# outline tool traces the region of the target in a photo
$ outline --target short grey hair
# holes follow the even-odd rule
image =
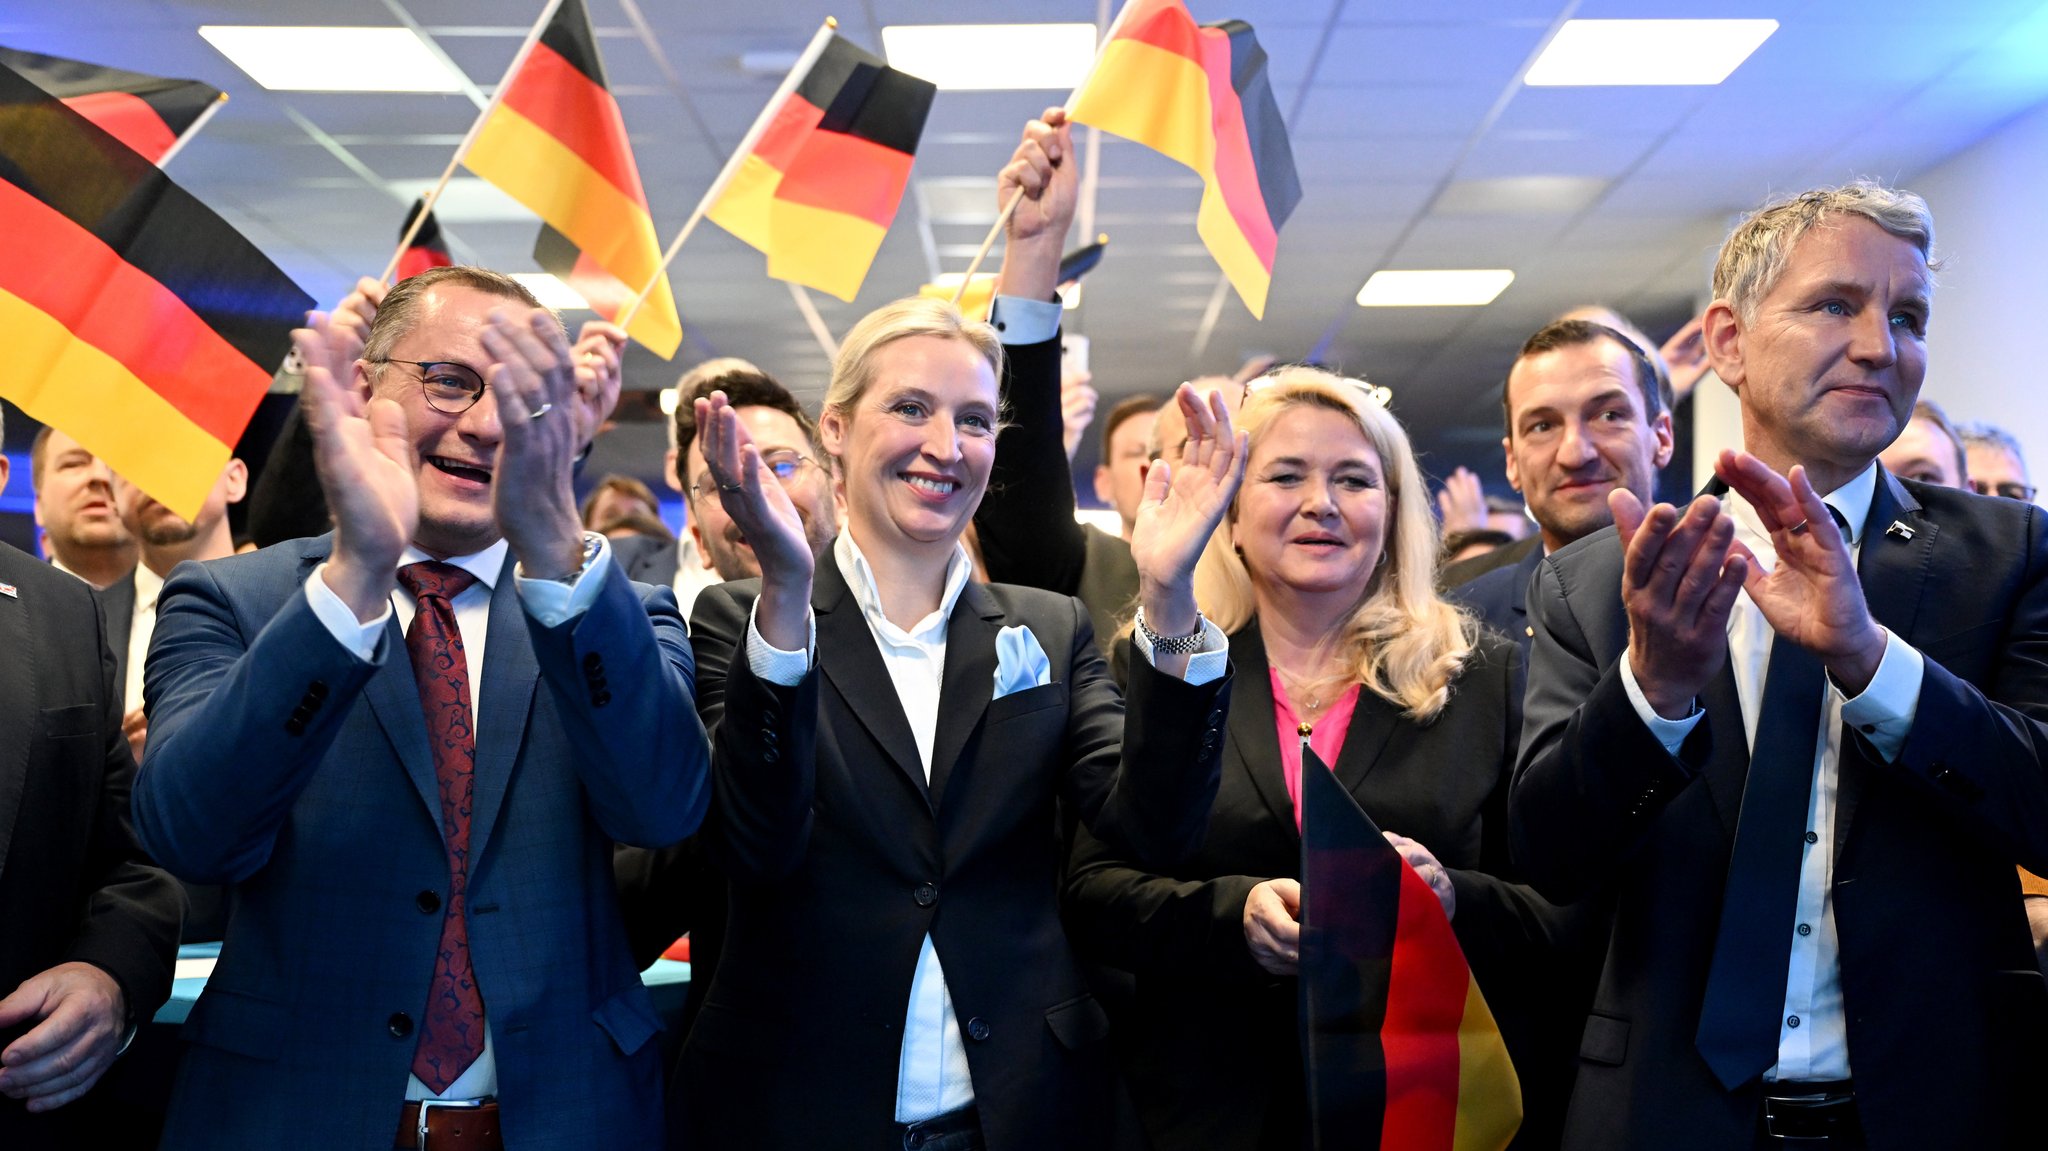
[[[1745,323],[1754,319],[1756,306],[1775,286],[1785,270],[1790,251],[1801,237],[1832,215],[1853,215],[1865,218],[1889,234],[1913,244],[1926,260],[1930,272],[1938,271],[1942,263],[1933,253],[1934,238],[1932,212],[1920,196],[1864,178],[1838,187],[1821,187],[1763,206],[1740,221],[1724,243],[1714,268],[1712,286],[1714,297],[1727,301]]]
[[[422,300],[431,289],[445,283],[470,288],[489,295],[499,296],[531,308],[543,307],[528,288],[508,275],[475,266],[456,265],[432,268],[399,282],[391,288],[370,324],[361,358],[367,363],[380,364],[386,362],[393,347],[408,334],[417,322]],[[561,318],[550,309],[557,325],[561,328]]]
[[[1965,447],[1988,447],[2006,451],[2025,467],[2025,454],[2017,438],[2003,428],[1990,423],[1973,421],[1955,424],[1955,431]]]

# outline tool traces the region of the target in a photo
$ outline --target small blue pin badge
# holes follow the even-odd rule
[[[1885,535],[1895,537],[1903,541],[1911,541],[1916,534],[1914,529],[1902,521],[1894,520],[1886,530]]]

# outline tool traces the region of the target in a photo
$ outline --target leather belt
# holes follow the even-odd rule
[[[967,1133],[980,1134],[978,1111],[973,1105],[963,1108],[913,1123],[900,1126],[903,1133],[902,1145],[905,1151],[919,1151],[939,1139]]]
[[[1762,1135],[1784,1146],[1806,1148],[1854,1148],[1863,1146],[1863,1133],[1855,1106],[1854,1086],[1848,1081],[1821,1083],[1780,1082],[1764,1084],[1760,1118]]]
[[[499,1121],[499,1107],[495,1100],[487,1098],[475,1100],[446,1100],[434,1099],[404,1102],[394,1146],[419,1151],[502,1151],[503,1145]]]

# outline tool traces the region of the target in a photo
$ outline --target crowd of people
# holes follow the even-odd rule
[[[815,413],[754,363],[714,360],[683,378],[664,469],[689,518],[676,537],[644,484],[604,479],[577,505],[577,470],[618,394],[622,330],[596,321],[575,339],[510,276],[459,266],[360,288],[295,335],[305,377],[293,465],[265,469],[273,497],[332,527],[236,556],[225,513],[251,486],[235,460],[190,522],[123,482],[59,429],[38,435],[31,462],[50,564],[0,546],[0,723],[0,1146],[76,1147],[108,1070],[168,996],[179,938],[219,941],[219,959],[189,1015],[163,1115],[141,1126],[163,1147],[1207,1148],[1300,1148],[1312,1129],[1300,1019],[1303,773],[1325,762],[1442,907],[1506,1042],[1523,1096],[1518,1149],[2030,1147],[2028,1088],[2048,1060],[2048,884],[2047,532],[2018,442],[1921,398],[1937,262],[1926,204],[1874,182],[1804,192],[1746,215],[1721,249],[1707,311],[1660,349],[1610,310],[1576,310],[1534,332],[1502,374],[1503,466],[1520,503],[1499,509],[1469,472],[1433,492],[1384,391],[1313,365],[1253,366],[1103,412],[1095,493],[1117,510],[1119,533],[1077,523],[1072,459],[1096,397],[1061,367],[1057,271],[1081,173],[1059,109],[1029,124],[998,185],[1013,214],[991,316],[917,298],[876,309],[846,335]],[[1743,428],[1697,496],[1658,488],[1688,434],[1673,411],[1709,371],[1739,398]],[[640,970],[687,933],[693,972],[673,1062]],[[1320,1131],[1321,1145],[1379,1144],[1380,1133]]]

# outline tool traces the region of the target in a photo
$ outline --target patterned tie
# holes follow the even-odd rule
[[[449,864],[450,886],[427,1010],[412,1065],[412,1073],[439,1095],[484,1051],[483,1005],[470,960],[466,919],[467,864],[474,783],[475,746],[470,684],[464,647],[451,601],[477,580],[471,573],[447,564],[429,561],[402,566],[396,578],[416,599],[416,612],[405,639],[418,686],[439,790],[443,835]]]

